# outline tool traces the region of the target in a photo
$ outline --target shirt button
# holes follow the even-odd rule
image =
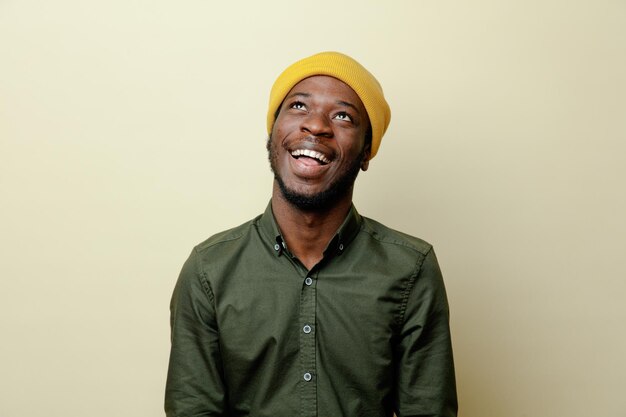
[[[343,251],[344,247],[344,245],[342,244],[339,245],[339,250],[342,251]]]
[[[312,285],[313,281],[312,278],[308,277],[305,280],[305,284],[308,286]]]
[[[312,377],[312,375],[308,372],[303,375],[304,380],[308,382],[309,381],[311,381]]]
[[[303,332],[307,334],[311,333],[312,329],[311,326],[307,325],[306,324],[303,328]]]
[[[279,244],[275,244],[274,247],[275,250],[278,251],[280,250],[280,248]]]

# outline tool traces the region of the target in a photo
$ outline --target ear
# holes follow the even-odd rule
[[[361,170],[366,172],[369,166],[369,162],[371,151],[371,145],[367,144],[363,154],[363,159],[361,163]]]

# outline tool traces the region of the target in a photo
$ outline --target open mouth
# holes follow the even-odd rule
[[[293,158],[300,160],[305,163],[310,164],[325,165],[331,162],[330,159],[320,152],[312,150],[306,149],[297,149],[290,152]]]

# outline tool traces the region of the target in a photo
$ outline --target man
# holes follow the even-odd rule
[[[173,295],[171,307],[172,344],[165,400],[166,414],[171,417],[227,416],[327,417],[388,416],[456,416],[457,405],[446,295],[441,275],[432,246],[421,240],[392,230],[358,214],[352,203],[353,187],[359,170],[365,171],[377,151],[390,119],[390,111],[377,80],[355,60],[340,53],[326,52],[296,62],[279,76],[271,91],[267,123],[269,136],[267,147],[274,180],[271,200],[264,214],[236,228],[217,234],[195,247],[182,270]]]

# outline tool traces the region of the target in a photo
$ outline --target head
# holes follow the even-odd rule
[[[367,170],[370,160],[376,153],[389,122],[390,112],[379,84],[369,72],[354,60],[344,55],[330,52],[316,55],[297,62],[288,68],[279,76],[272,89],[268,114],[268,132],[270,136],[267,145],[271,166],[282,195],[288,202],[302,210],[315,211],[331,207],[342,199],[351,199],[354,182],[360,170]]]

